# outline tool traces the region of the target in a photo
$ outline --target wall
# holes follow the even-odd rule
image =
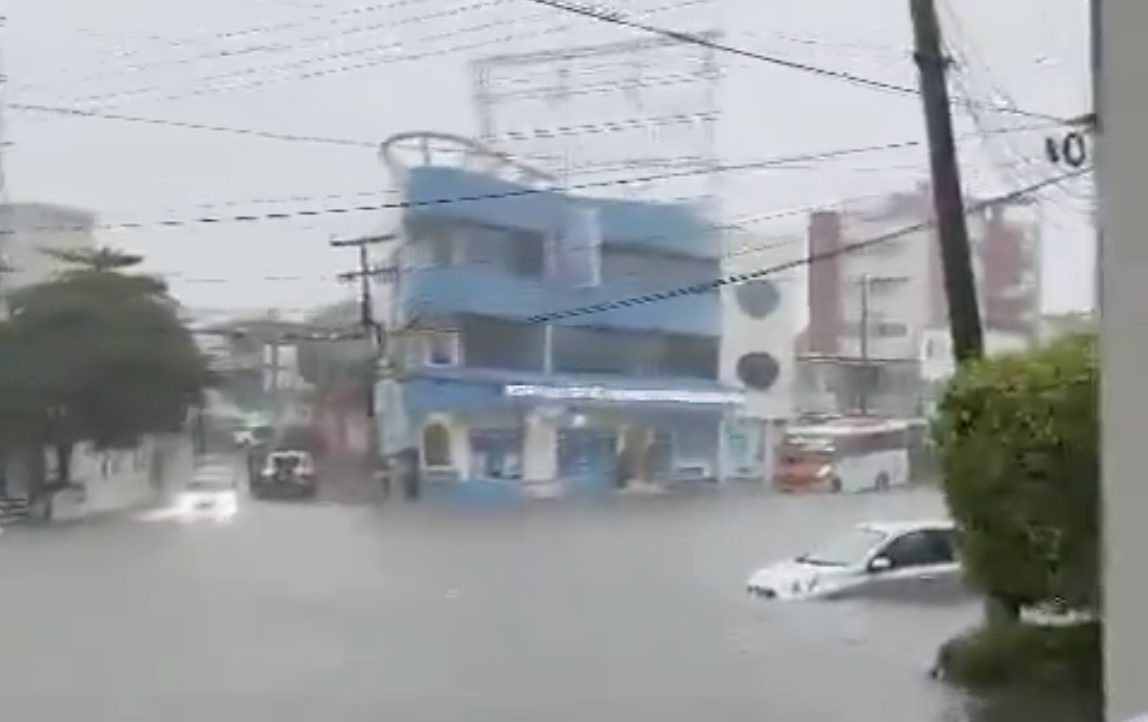
[[[97,451],[86,445],[77,446],[72,464],[72,480],[85,488],[82,493],[62,492],[55,501],[53,511],[55,519],[64,520],[141,508],[162,501],[165,495],[191,475],[194,464],[193,444],[188,434],[147,438],[137,449],[129,450]]]
[[[1148,2],[1105,2],[1098,36],[1104,76],[1097,99],[1102,128],[1095,155],[1103,242],[1100,246],[1101,276],[1100,291],[1102,363],[1103,551],[1105,558],[1105,685],[1107,722],[1118,722],[1148,712],[1148,686],[1144,682],[1144,670],[1148,665],[1148,628],[1143,610],[1148,609],[1148,579],[1145,574],[1144,553],[1148,540],[1144,510],[1148,508],[1148,484],[1144,483],[1143,411],[1148,407],[1148,386],[1143,380],[1148,354],[1143,325],[1148,293],[1148,245],[1144,241],[1145,189],[1148,185],[1148,146],[1142,137],[1148,125],[1148,89],[1144,82],[1141,53],[1148,53],[1142,30],[1148,26]]]
[[[803,300],[803,288],[795,270],[787,269],[735,284],[726,284],[721,289],[722,316],[719,379],[723,385],[745,391],[745,415],[759,419],[784,418],[791,414],[794,348],[799,306]],[[722,275],[727,278],[785,265],[804,256],[799,239],[765,238],[752,233],[738,232],[725,235],[726,257],[723,262]]]
[[[3,276],[2,284],[4,288],[10,290],[48,281],[66,265],[46,254],[42,250],[70,251],[96,248],[97,243],[92,230],[96,222],[95,214],[86,210],[51,204],[18,203],[0,206],[0,257],[13,271]]]

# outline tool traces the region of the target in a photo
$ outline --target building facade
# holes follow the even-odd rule
[[[0,205],[0,262],[5,270],[0,277],[0,287],[9,291],[49,281],[64,268],[64,264],[50,255],[50,251],[74,251],[95,249],[97,245],[94,229],[97,221],[96,213],[84,209],[49,203],[10,203]]]
[[[761,347],[739,367],[723,358],[724,300],[727,292],[722,285],[724,239],[707,220],[685,206],[596,198],[556,190],[542,177],[505,157],[483,156],[479,164],[399,163],[383,149],[405,199],[380,312],[391,329],[390,372],[379,387],[384,451],[418,448],[426,493],[444,489],[473,496],[596,495],[627,484],[705,483],[736,477],[762,479],[764,426],[760,418],[746,417],[746,378],[760,395],[772,391],[782,375],[781,365]],[[762,320],[782,305],[773,288],[763,284],[747,305]],[[468,146],[468,152],[482,157],[482,149]]]
[[[846,412],[873,411],[903,415],[919,409],[922,390],[921,351],[931,330],[949,325],[936,233],[931,225],[931,192],[924,184],[912,192],[896,194],[864,207],[814,212],[808,222],[808,250],[810,257],[807,292],[808,324],[797,346],[800,359],[799,403]],[[984,327],[990,333],[1036,340],[1041,333],[1040,219],[1035,205],[990,205],[967,217]],[[853,251],[849,245],[888,238]]]
[[[808,291],[809,321],[804,352],[815,355],[870,356],[877,358],[914,358],[924,329],[947,325],[947,306],[935,232],[931,226],[899,234],[900,230],[928,223],[932,217],[930,188],[922,186],[912,192],[895,194],[871,206],[835,211],[820,211],[811,215],[808,230],[808,253],[817,260],[810,265]],[[1036,337],[1040,327],[1040,219],[1035,205],[990,205],[967,217],[984,327],[991,330]],[[849,245],[888,235],[897,236],[857,251],[842,251]]]

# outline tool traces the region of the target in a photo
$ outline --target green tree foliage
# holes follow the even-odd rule
[[[1098,395],[1099,368],[1095,339],[1089,335],[1069,336],[1032,352],[992,357],[961,370],[945,391],[934,428],[949,509],[959,527],[963,566],[971,583],[1013,614],[1022,606],[1042,605],[1099,614],[1101,581],[1099,540],[1100,482]]]
[[[59,458],[60,484],[67,483],[72,448],[83,440],[102,448],[131,447],[146,434],[181,430],[191,407],[199,403],[210,378],[207,366],[161,280],[146,275],[126,273],[141,260],[106,248],[94,252],[52,255],[72,265],[55,280],[18,291],[10,299],[10,318],[0,326],[0,429],[11,446],[31,449],[54,448]]]

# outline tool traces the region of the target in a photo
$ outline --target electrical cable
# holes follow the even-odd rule
[[[483,50],[504,45],[527,36],[533,40],[540,37],[564,32],[574,28],[574,23],[552,26],[528,33],[520,30],[494,39],[486,39],[454,46],[411,53],[405,55],[374,58],[361,62],[291,74],[281,72],[314,66],[317,62],[373,55],[413,45],[421,46],[433,41],[472,34],[477,31],[507,27],[505,19],[473,25],[419,38],[415,41],[401,42],[333,53],[325,56],[260,67],[208,77],[197,81],[197,87],[209,83],[222,83],[250,76],[254,82],[243,84],[203,87],[190,92],[162,96],[153,100],[171,101],[216,94],[233,90],[248,90],[284,82],[295,82],[383,66],[415,61],[472,50]],[[80,99],[76,102],[98,102],[138,96],[161,90],[164,86],[151,86],[133,90]],[[681,0],[677,2],[643,11],[645,15],[671,11],[704,3],[710,0]],[[524,23],[549,17],[549,12],[540,13],[516,18],[512,24],[520,26]],[[259,74],[281,73],[260,79]]]
[[[737,285],[840,256],[860,251],[896,240],[910,234],[936,227],[936,220],[928,220],[907,226],[857,242],[847,244],[830,251],[810,254],[805,258],[751,271],[729,275],[709,281],[647,294],[639,295],[531,317],[527,322],[537,324],[606,312],[614,310],[664,301],[685,296],[711,292],[726,286]],[[1073,170],[1010,192],[971,204],[963,210],[966,215],[1018,200],[1090,172],[1092,167]]]
[[[618,11],[603,11],[559,0],[525,0],[531,3],[545,6],[568,13],[627,28],[728,54],[751,59],[791,70],[844,82],[861,87],[901,95],[919,97],[920,93],[918,89],[886,82],[846,72],[807,64],[730,45],[691,33],[676,31],[642,23]],[[989,105],[981,109],[1048,121],[1067,122],[1064,118],[1012,108]],[[963,99],[953,99],[954,104],[967,105],[970,101]]]
[[[194,48],[206,41],[228,42],[252,35],[265,35],[320,24],[336,25],[347,17],[365,14],[394,11],[410,5],[419,4],[425,0],[392,0],[392,1],[347,9],[332,15],[315,15],[299,20],[218,33],[213,33],[187,40],[177,40],[166,43],[166,50],[185,48]],[[314,42],[316,35],[298,40],[271,46],[259,44],[244,47],[219,49],[190,57],[162,58],[116,71],[111,70],[102,74],[92,74],[78,78],[70,79],[67,83],[87,83],[128,73],[135,75],[152,70],[163,69],[224,58],[229,58],[272,50],[295,49],[302,43]],[[58,89],[62,84],[44,86],[31,83],[25,83],[17,86],[17,90],[36,90],[40,91]],[[130,58],[148,51],[137,49],[133,52],[116,54],[117,59]],[[331,38],[330,33],[318,37],[325,39]]]
[[[547,188],[522,188],[498,193],[419,200],[276,212],[207,216],[181,219],[171,218],[147,222],[129,222],[98,224],[91,229],[78,227],[36,227],[23,229],[19,232],[58,232],[62,230],[137,230],[153,228],[182,228],[201,225],[274,221],[344,215],[385,210],[404,210],[462,204],[529,196],[555,192]],[[707,168],[690,168],[629,178],[614,178],[595,181],[581,181],[565,185],[564,191],[624,186],[713,173],[729,173],[770,169],[798,163],[832,160],[854,156],[921,146],[921,139],[774,157],[741,163],[725,164]],[[15,230],[0,231],[0,236],[14,234]]]

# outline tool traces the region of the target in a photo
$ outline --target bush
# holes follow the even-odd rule
[[[1005,623],[987,623],[948,641],[939,651],[937,662],[937,676],[966,688],[981,692],[1004,688],[1031,688],[1060,692],[1096,692],[1102,687],[1102,625],[1098,623],[1084,623],[1067,626],[1040,626],[1017,622]]]
[[[1012,612],[1021,606],[1056,604],[1062,609],[1096,612],[1100,609],[1098,367],[1095,338],[1075,335],[1030,352],[990,357],[962,368],[945,390],[933,428],[947,505],[958,527],[961,558],[969,583]]]

